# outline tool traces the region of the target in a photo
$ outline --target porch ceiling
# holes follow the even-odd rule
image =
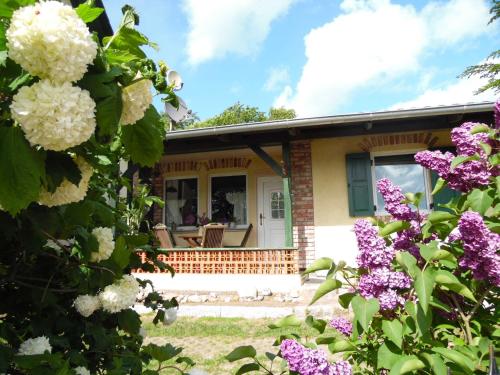
[[[486,103],[480,105],[458,106],[427,108],[419,110],[382,112],[367,114],[335,116],[310,119],[300,119],[275,122],[246,124],[215,128],[173,132],[168,134],[164,146],[166,155],[170,155],[213,151],[243,149],[248,148],[249,144],[264,146],[280,145],[284,142],[307,139],[379,134],[395,132],[405,132],[427,130],[449,129],[464,121],[478,121],[488,123],[493,123],[493,103]]]

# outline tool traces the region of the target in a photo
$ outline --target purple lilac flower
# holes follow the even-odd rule
[[[346,336],[350,336],[352,332],[352,323],[348,320],[344,318],[340,317],[334,317],[329,323],[330,326],[334,328],[341,333]]]
[[[405,198],[400,187],[395,185],[387,178],[383,178],[377,182],[377,189],[381,194],[384,200],[385,204],[385,208],[388,213],[392,215],[395,219],[400,220],[412,220],[416,218],[416,213],[406,204],[401,203]]]
[[[410,220],[411,227],[402,231],[397,233],[393,241],[393,246],[395,250],[407,251],[418,259],[420,258],[420,254],[419,249],[416,243],[421,234],[419,223],[415,220]]]
[[[350,366],[347,362],[343,361],[334,364],[330,364],[327,359],[324,351],[317,349],[310,349],[303,346],[294,340],[290,339],[286,339],[282,341],[280,348],[282,356],[288,363],[290,370],[297,372],[301,375],[351,375],[351,370]]]
[[[496,286],[500,286],[500,256],[498,252],[500,249],[500,235],[489,230],[486,226],[481,215],[475,212],[470,211],[463,213],[459,221],[458,227],[463,245],[464,254],[459,261],[460,266],[470,269],[477,280],[487,280]]]
[[[385,266],[389,266],[394,258],[395,254],[393,248],[387,246],[384,239],[378,235],[378,231],[376,227],[372,225],[369,221],[363,219],[357,220],[354,226],[359,252],[357,258],[357,262],[360,267],[368,269]]]
[[[481,133],[471,134],[471,130],[477,125],[481,125],[482,124],[471,122],[467,122],[459,126],[454,128],[451,132],[451,139],[453,143],[456,147],[457,154],[467,156],[471,156],[477,153],[485,159],[486,155],[480,146],[480,143],[489,143],[489,139],[487,133]]]
[[[333,370],[332,375],[351,375],[352,373],[352,368],[349,362],[345,361],[340,361],[334,364],[333,365]]]
[[[374,270],[369,274],[362,275],[358,285],[358,289],[361,295],[366,298],[378,298],[382,310],[393,310],[397,307],[404,304],[405,300],[401,295],[401,290],[408,289],[411,285],[411,278],[403,272],[396,272],[386,268],[379,268]]]
[[[398,306],[402,306],[405,302],[405,299],[396,292],[396,290],[392,289],[387,289],[387,290],[383,292],[378,296],[378,300],[379,300],[381,310],[393,310],[397,308]]]
[[[485,160],[474,160],[465,162],[459,165],[451,171],[451,162],[455,156],[451,153],[447,152],[443,154],[441,151],[422,151],[415,154],[415,160],[424,167],[434,171],[442,178],[447,181],[448,186],[452,189],[464,192],[468,192],[474,188],[484,185],[488,185],[491,174],[488,170],[488,166]]]

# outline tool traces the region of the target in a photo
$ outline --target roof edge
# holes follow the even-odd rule
[[[399,119],[424,117],[429,116],[452,115],[480,112],[486,112],[493,111],[494,102],[483,102],[470,104],[430,107],[362,113],[349,114],[319,117],[249,123],[241,124],[173,131],[167,133],[166,138],[168,140],[228,134],[241,133],[251,131],[262,132],[272,130],[288,129],[312,126],[347,125],[347,124]]]

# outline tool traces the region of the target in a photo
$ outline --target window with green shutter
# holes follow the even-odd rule
[[[365,216],[373,216],[374,212],[373,197],[371,170],[371,161],[369,153],[356,153],[346,155],[347,176],[348,184],[349,215],[354,217]]]

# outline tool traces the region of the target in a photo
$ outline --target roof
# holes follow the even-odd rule
[[[493,102],[431,107],[411,109],[349,114],[286,120],[260,122],[204,128],[191,129],[174,131],[167,133],[165,144],[165,154],[176,154],[245,148],[251,145],[267,146],[276,145],[295,140],[346,136],[378,134],[382,133],[445,129],[454,127],[465,121],[479,121],[489,123],[493,122]]]

